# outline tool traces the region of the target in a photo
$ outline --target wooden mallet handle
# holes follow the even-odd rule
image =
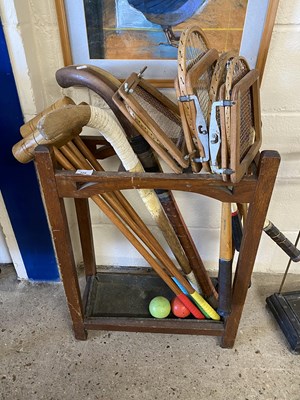
[[[37,129],[37,125],[40,119],[45,115],[59,108],[64,107],[68,105],[75,105],[74,101],[69,97],[66,96],[61,99],[58,100],[50,106],[41,112],[29,121],[20,127],[20,132],[22,137],[24,138],[28,136],[32,133]]]
[[[41,118],[38,124],[38,129],[33,132],[16,144],[12,149],[14,157],[21,163],[26,163],[30,161],[34,158],[34,151],[37,145],[50,144],[60,147],[67,143],[82,132],[82,127],[86,125],[90,118],[90,106],[76,106],[70,105],[63,108],[53,111],[54,116],[52,118],[52,112]],[[76,113],[74,113],[74,107],[76,107]],[[67,117],[72,115],[72,118]]]

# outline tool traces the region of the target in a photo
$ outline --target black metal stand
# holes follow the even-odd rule
[[[280,287],[279,292],[267,297],[266,301],[269,308],[273,314],[280,327],[287,339],[291,347],[291,350],[296,354],[300,354],[300,291],[295,291],[291,292],[281,293],[289,268],[292,260],[290,259],[287,265]],[[296,247],[299,240],[300,234],[300,230],[299,232],[295,244]]]

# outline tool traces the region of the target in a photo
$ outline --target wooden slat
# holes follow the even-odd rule
[[[205,175],[182,174],[180,175],[165,173],[138,173],[118,172],[118,175],[114,172],[94,172],[92,176],[77,175],[73,172],[69,171],[58,171],[56,174],[56,179],[59,195],[62,197],[89,197],[97,193],[102,193],[111,191],[135,188],[137,189],[146,188],[177,190],[202,194],[212,198],[227,202],[232,202],[248,203],[252,201],[253,197],[253,192],[256,186],[256,180],[253,176],[244,179],[233,187],[233,192],[227,188],[228,184],[222,181],[221,177],[216,177],[209,174]],[[233,201],[233,195],[237,199]]]
[[[270,44],[274,25],[277,11],[279,3],[279,0],[269,0],[268,11],[267,10],[266,20],[263,32],[257,59],[256,67],[259,71],[260,75],[260,84],[262,80],[267,57]]]
[[[222,336],[224,330],[224,326],[223,322],[217,322],[205,321],[169,319],[162,320],[150,318],[144,318],[98,317],[96,318],[86,318],[84,322],[85,327],[89,330],[104,330],[121,331],[142,332],[163,333],[205,335],[218,336]]]

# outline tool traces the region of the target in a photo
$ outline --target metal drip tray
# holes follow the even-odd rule
[[[224,333],[224,321],[198,320],[192,316],[182,319],[176,317],[171,313],[166,319],[158,319],[151,316],[148,309],[149,304],[152,299],[157,296],[163,296],[170,300],[174,297],[173,293],[164,282],[150,268],[130,267],[112,267],[108,269],[102,269],[94,276],[90,276],[87,280],[83,299],[84,315],[84,324],[86,329],[127,331],[138,332],[153,332],[183,334],[202,334],[220,336]]]
[[[88,318],[99,317],[124,317],[147,318],[152,318],[148,310],[148,306],[153,297],[160,296],[164,296],[170,300],[175,296],[164,282],[155,274],[147,268],[114,268],[110,271],[97,273],[95,277],[91,278],[89,294],[87,299],[85,316]]]
[[[272,312],[279,325],[287,339],[294,353],[300,354],[300,291],[294,291],[280,294],[276,293],[270,296],[266,300],[267,304]]]

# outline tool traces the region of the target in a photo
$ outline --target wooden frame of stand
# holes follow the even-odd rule
[[[220,176],[208,175],[156,173],[104,172],[94,172],[92,176],[79,175],[74,172],[56,169],[56,164],[51,146],[37,146],[35,153],[35,162],[50,227],[63,282],[76,339],[83,340],[87,339],[87,330],[113,330],[208,335],[221,337],[221,347],[233,348],[247,293],[264,223],[280,162],[280,155],[274,151],[263,151],[253,164],[253,174],[246,177],[236,184],[224,182]],[[96,194],[119,189],[150,188],[177,190],[196,193],[216,199],[222,202],[241,203],[249,203],[243,238],[234,278],[232,296],[232,312],[224,321],[168,319],[99,317],[90,319],[86,315],[86,300],[96,275],[96,268],[88,198]],[[75,203],[86,277],[86,288],[83,297],[80,290],[63,198],[73,198]],[[96,149],[97,138],[83,138],[90,147]]]

